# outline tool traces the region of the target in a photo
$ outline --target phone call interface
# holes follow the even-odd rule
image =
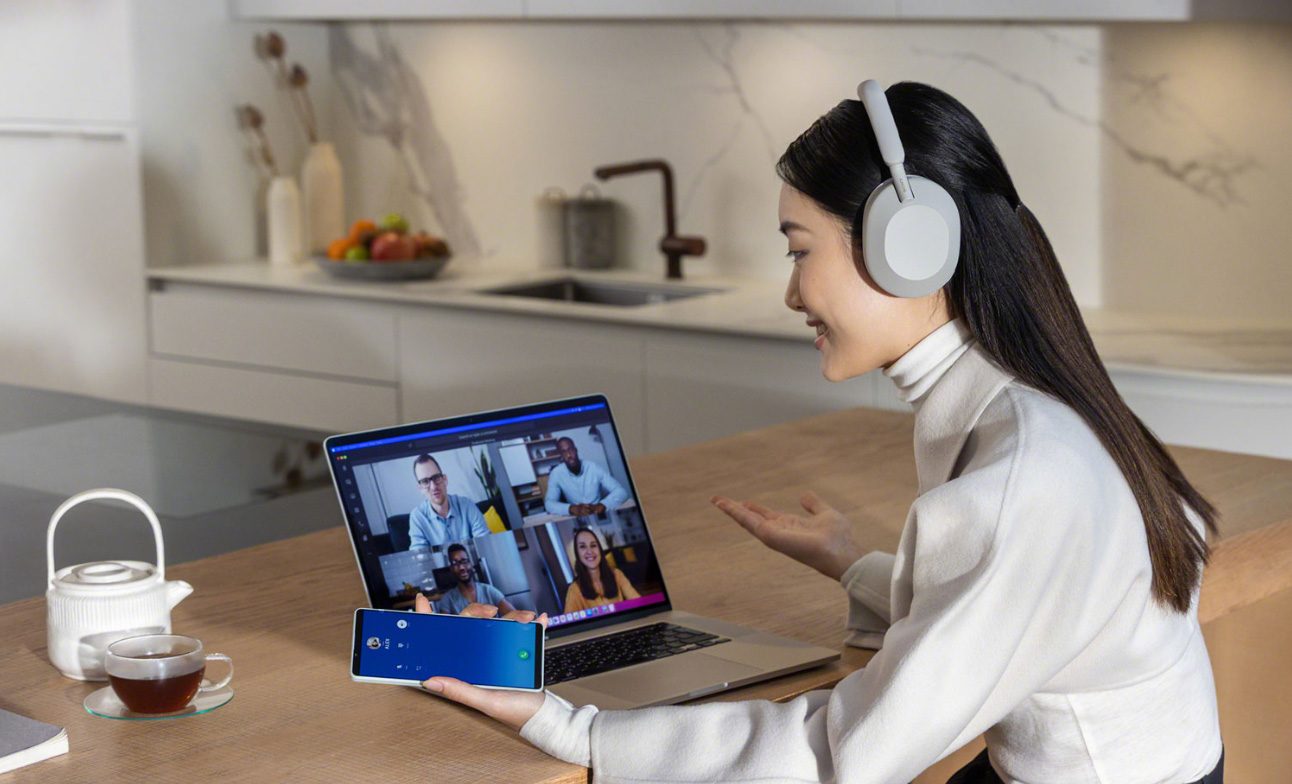
[[[421,681],[434,676],[449,676],[475,685],[531,689],[541,686],[539,664],[542,653],[542,628],[539,624],[481,620],[441,614],[432,615],[389,611],[361,611],[357,628],[357,654],[354,669],[358,676]]]

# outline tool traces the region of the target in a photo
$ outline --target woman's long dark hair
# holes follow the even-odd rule
[[[886,92],[906,152],[906,172],[938,182],[953,196],[962,218],[961,253],[957,270],[944,289],[951,315],[960,318],[993,361],[1019,380],[1066,403],[1088,423],[1125,476],[1138,503],[1146,529],[1154,598],[1164,605],[1185,613],[1209,554],[1208,546],[1186,515],[1185,504],[1201,517],[1209,531],[1216,531],[1217,510],[1188,481],[1156,436],[1133,414],[1114,387],[1096,351],[1050,243],[1037,219],[1022,203],[1001,158],[982,125],[960,102],[934,87],[910,82],[892,85]],[[888,175],[862,103],[849,99],[822,117],[790,145],[776,166],[781,179],[839,219],[854,241],[854,255],[861,270],[860,223],[867,196]]]
[[[612,566],[608,563],[598,535],[586,526],[581,526],[574,529],[572,539],[574,549],[576,581],[585,600],[595,600],[599,598],[614,599],[619,596],[619,590]],[[591,574],[578,555],[577,539],[580,534],[585,532],[591,535],[596,544],[601,556],[598,570],[603,590],[603,594],[598,594],[593,583]]]

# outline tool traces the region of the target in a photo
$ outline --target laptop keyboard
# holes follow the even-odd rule
[[[726,638],[677,625],[661,622],[547,650],[545,654],[545,684],[549,686],[575,679],[667,657],[731,641]]]

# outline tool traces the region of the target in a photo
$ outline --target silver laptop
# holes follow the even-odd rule
[[[425,594],[438,612],[458,613],[469,600],[549,614],[545,667],[548,689],[578,705],[622,708],[675,703],[837,660],[838,652],[674,609],[607,400],[594,395],[327,438],[324,447],[371,606],[389,609],[411,608],[418,592]]]

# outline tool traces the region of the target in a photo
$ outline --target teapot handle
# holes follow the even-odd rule
[[[152,527],[156,546],[157,558],[156,564],[158,577],[164,581],[164,549],[160,524],[155,512],[142,498],[128,491],[108,488],[102,488],[84,491],[69,498],[58,507],[50,521],[47,533],[47,554],[48,582],[52,585],[55,575],[54,538],[56,526],[67,511],[85,501],[104,499],[113,499],[123,501],[136,507],[145,515]]]

